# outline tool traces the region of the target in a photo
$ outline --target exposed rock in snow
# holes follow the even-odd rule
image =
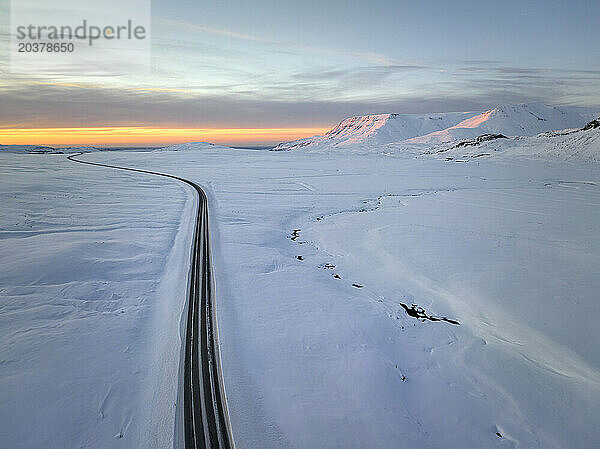
[[[594,129],[600,128],[600,118],[596,119],[595,119],[586,124],[587,125],[583,128],[584,132],[585,130]]]
[[[596,162],[600,161],[600,121],[596,120],[590,122],[582,128],[566,130],[562,132],[551,132],[539,134],[535,136],[496,140],[484,139],[482,135],[474,141],[466,141],[450,147],[440,145],[429,149],[426,153],[445,157],[447,161],[484,157],[511,157],[544,159],[565,161],[574,160]],[[477,142],[468,144],[464,142]]]
[[[483,142],[499,139],[507,139],[507,137],[502,134],[484,134],[474,139],[464,140],[455,145],[455,148],[470,146],[475,146],[480,144]]]

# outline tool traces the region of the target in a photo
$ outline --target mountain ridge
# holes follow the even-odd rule
[[[481,112],[464,112],[421,114],[378,114],[350,117],[345,119],[325,134],[294,141],[281,143],[272,149],[276,151],[284,151],[305,148],[310,150],[340,148],[364,148],[396,143],[418,146],[443,144],[473,138],[485,134],[503,134],[509,136],[531,136],[546,132],[568,128],[580,128],[598,113],[572,106],[549,106],[542,103],[522,103],[524,104],[503,105]]]
[[[502,135],[492,135],[479,136],[475,139],[467,139],[451,146],[440,145],[426,150],[421,156],[430,156],[444,159],[449,162],[467,162],[474,159],[494,157],[529,158],[563,161],[577,161],[600,162],[600,118],[591,121],[582,127],[574,129],[567,129],[556,132],[546,132],[533,136],[507,138]]]

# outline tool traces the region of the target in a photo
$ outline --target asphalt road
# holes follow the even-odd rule
[[[208,204],[206,195],[200,186],[191,181],[172,175],[144,170],[85,161],[74,158],[80,154],[68,156],[71,161],[84,164],[166,177],[188,184],[196,191],[198,198],[198,211],[192,245],[192,264],[190,269],[187,310],[187,319],[184,346],[182,350],[182,361],[177,409],[177,428],[175,438],[177,447],[187,449],[234,449],[234,442],[230,425],[221,370],[214,303],[214,285],[210,249]]]

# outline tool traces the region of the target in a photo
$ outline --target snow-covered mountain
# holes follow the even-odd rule
[[[590,122],[581,128],[541,133],[535,136],[508,138],[502,135],[494,135],[490,134],[473,139],[463,140],[457,143],[444,145],[443,144],[430,148],[427,153],[436,157],[444,158],[449,161],[459,161],[464,162],[475,158],[500,157],[513,157],[537,158],[566,161],[572,160],[600,162],[600,118]]]
[[[208,142],[192,142],[176,144],[171,145],[155,150],[156,151],[183,151],[200,150],[210,148],[228,148],[223,146]]]
[[[407,140],[405,143],[434,144],[451,142],[457,140],[473,138],[485,134],[503,134],[509,136],[530,136],[553,130],[559,130],[567,128],[577,128],[582,126],[588,121],[589,117],[581,113],[580,108],[554,107],[539,103],[524,104],[500,106],[463,121],[449,128],[424,135]]]
[[[351,117],[341,121],[338,125],[322,136],[317,136],[279,144],[273,150],[290,150],[306,146],[317,147],[342,147],[365,143],[372,144],[385,144],[404,140],[442,130],[455,125],[469,118],[476,116],[479,112],[456,112],[454,113],[413,114],[381,114]]]
[[[0,144],[0,152],[23,154],[70,154],[84,152],[101,151],[98,148],[86,146],[78,147],[56,148],[48,146],[34,145],[4,145]]]
[[[55,153],[59,151],[54,148],[46,146],[32,145],[0,145],[0,152],[13,153],[21,153],[38,154]]]
[[[390,114],[370,115],[345,119],[323,136],[316,136],[305,139],[279,144],[273,150],[289,150],[306,147],[310,149],[344,147],[370,147],[394,143],[403,143],[409,145],[433,145],[474,138],[484,134],[503,134],[507,136],[532,136],[547,131],[581,127],[592,118],[593,112],[576,107],[555,107],[537,103],[499,106],[484,112],[465,112],[415,115],[411,114]]]

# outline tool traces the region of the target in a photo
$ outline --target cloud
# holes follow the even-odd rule
[[[554,104],[564,104],[588,106],[595,106],[600,105],[600,71],[563,68],[524,67],[508,65],[501,65],[497,62],[483,62],[473,65],[463,64],[456,69],[456,75],[452,81],[452,89],[456,91],[462,91],[487,95],[490,99],[501,98],[509,99],[516,98],[524,98],[520,101],[539,101]]]
[[[25,84],[2,89],[3,106],[0,111],[0,127],[38,127],[133,126],[137,125],[179,127],[275,127],[332,125],[347,116],[373,113],[394,112],[441,112],[455,110],[483,110],[490,106],[483,96],[464,97],[430,96],[407,96],[392,98],[385,101],[323,101],[313,100],[288,102],[262,99],[256,96],[182,95],[178,92],[147,90],[83,87],[68,85]],[[514,95],[497,92],[506,99],[515,100]]]
[[[484,65],[501,64],[502,62],[503,61],[496,60],[476,59],[467,59],[469,60],[464,60],[459,63],[461,63],[467,65]]]
[[[522,75],[528,75],[555,79],[558,78],[579,79],[584,75],[600,75],[600,70],[587,70],[581,69],[559,68],[520,67],[518,66],[498,66],[499,62],[491,61],[480,61],[476,64],[470,65],[465,62],[464,66],[458,68],[459,70],[465,72],[486,73],[511,77]]]
[[[424,69],[429,69],[429,67],[418,65],[373,65],[353,68],[349,69],[344,68],[315,71],[307,71],[294,74],[293,77],[300,80],[337,80],[357,77],[370,76],[374,78],[384,77],[395,74]]]
[[[189,22],[179,21],[161,18],[157,21],[167,25],[171,25],[183,30],[190,31],[194,31],[208,33],[220,36],[224,36],[253,42],[274,43],[274,41],[248,34],[231,31],[203,25],[194,24]]]
[[[77,82],[34,81],[16,78],[5,80],[0,87],[0,127],[22,127],[157,126],[164,127],[315,127],[333,125],[347,116],[389,112],[414,113],[485,110],[500,104],[540,101],[551,104],[600,105],[600,79],[594,70],[553,70],[482,64],[474,71],[462,66],[428,79],[437,69],[418,65],[363,66],[348,70],[336,68],[297,72],[286,78],[263,78],[244,83],[232,82],[215,85],[174,82],[162,87],[107,87]],[[413,80],[407,89],[399,89],[408,75]]]

